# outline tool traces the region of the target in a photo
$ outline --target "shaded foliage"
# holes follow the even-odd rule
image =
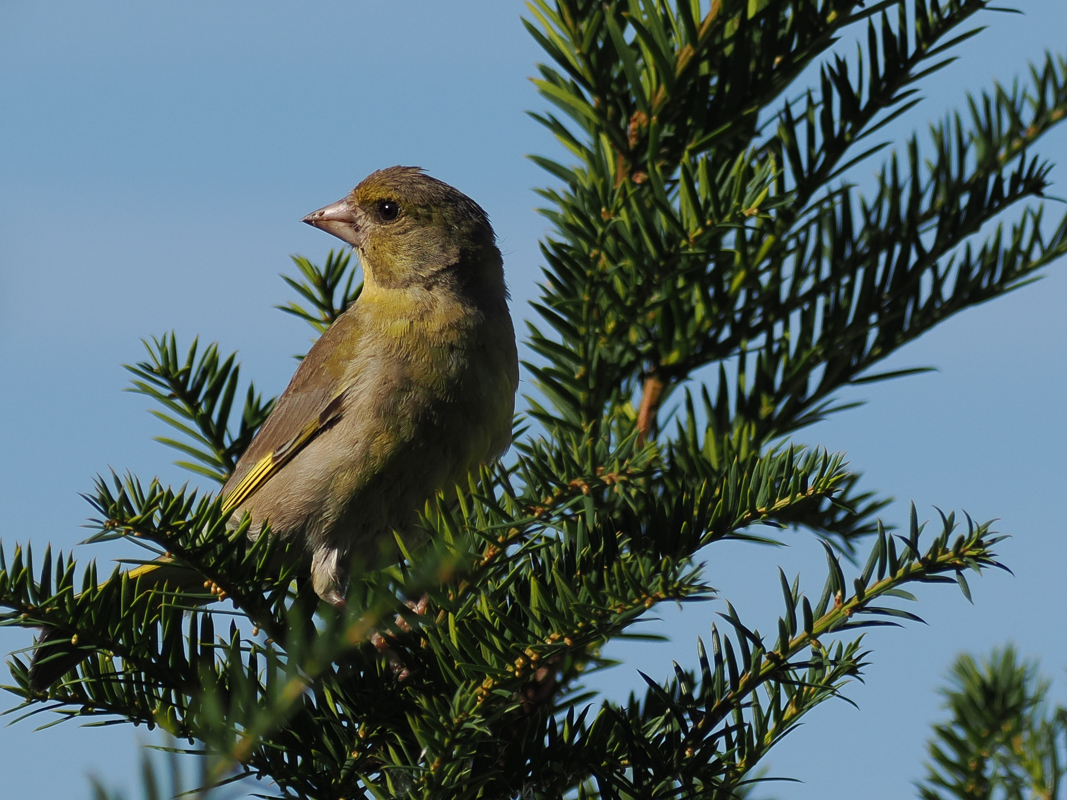
[[[1067,709],[1048,704],[1049,681],[1041,676],[1036,661],[1021,661],[1013,646],[996,649],[980,662],[967,653],[959,656],[949,672],[949,685],[942,690],[949,719],[935,726],[929,746],[927,777],[918,785],[923,800],[945,800],[950,797],[965,800],[1022,800],[1026,798],[1047,798],[1051,800],[1061,797],[1067,750]]]

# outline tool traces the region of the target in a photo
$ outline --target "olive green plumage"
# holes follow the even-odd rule
[[[514,333],[508,309],[501,256],[485,211],[462,193],[415,168],[398,166],[372,173],[344,199],[309,215],[303,221],[336,235],[359,251],[365,282],[358,300],[324,333],[305,358],[223,489],[236,525],[247,512],[251,519],[250,535],[255,538],[268,520],[272,534],[304,540],[314,590],[326,601],[341,605],[352,559],[373,567],[392,551],[392,530],[412,534],[421,505],[436,492],[462,480],[470,470],[498,458],[509,446],[518,370]],[[31,686],[44,690],[82,657],[41,659],[63,647],[58,642],[52,647],[37,650],[31,668]],[[140,575],[169,572],[151,564],[134,571]],[[60,633],[46,629],[40,643],[55,641]]]
[[[516,351],[500,254],[485,212],[465,195],[413,168],[396,167],[371,174],[341,201],[309,215],[305,221],[336,235],[358,249],[364,266],[364,286],[358,301],[335,322],[308,354],[223,490],[227,494],[239,489],[249,472],[310,427],[318,432],[293,458],[236,507],[236,518],[246,511],[252,516],[254,534],[266,519],[278,535],[304,537],[312,557],[311,574],[316,592],[327,601],[339,602],[345,586],[343,572],[354,554],[366,563],[378,563],[382,541],[391,541],[390,530],[411,528],[417,509],[439,489],[464,477],[470,469],[497,458],[509,445],[514,398],[518,377]]]

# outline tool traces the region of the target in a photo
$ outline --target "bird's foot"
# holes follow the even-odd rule
[[[371,643],[379,652],[384,654],[391,670],[399,683],[405,680],[411,675],[410,669],[403,661],[400,656],[390,645],[386,638],[376,631],[370,638]],[[408,601],[404,604],[419,616],[425,614],[429,597],[424,595],[419,601]],[[402,615],[398,614],[395,619],[395,624],[397,628],[406,633],[412,632],[412,628]]]

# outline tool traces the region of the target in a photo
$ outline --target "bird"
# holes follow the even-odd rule
[[[343,608],[350,562],[373,567],[395,553],[394,529],[404,538],[417,536],[418,512],[435,493],[463,481],[470,471],[495,462],[510,446],[519,367],[501,254],[486,211],[464,194],[416,167],[396,166],[372,172],[342,199],[305,216],[302,221],[337,237],[359,253],[364,283],[357,300],[333,322],[311,348],[221,490],[232,528],[248,518],[250,540],[269,530],[271,536],[301,540],[313,590],[324,601]],[[46,627],[38,640],[28,675],[31,690],[45,691],[87,654],[72,647],[68,634]],[[131,577],[153,580],[173,577],[172,566],[154,561],[130,571]]]

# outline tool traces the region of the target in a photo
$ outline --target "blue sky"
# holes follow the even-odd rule
[[[69,549],[88,534],[81,526],[92,510],[79,496],[108,467],[178,483],[188,478],[151,437],[165,432],[141,396],[122,392],[128,378],[121,365],[142,358],[141,338],[172,331],[240,351],[244,371],[268,394],[281,391],[310,338],[310,327],[272,308],[292,297],[277,274],[291,271],[290,253],[320,261],[336,241],[298,222],[304,214],[340,197],[371,170],[398,163],[420,165],[474,197],[491,215],[505,255],[516,318],[526,317],[539,273],[538,239],[545,229],[532,188],[550,182],[524,155],[558,153],[554,143],[523,111],[544,108],[527,79],[542,54],[520,25],[520,2],[263,3],[33,3],[11,0],[0,11],[0,345],[0,535],[8,552],[16,540]],[[1015,577],[997,571],[972,581],[973,607],[952,587],[921,588],[915,611],[930,623],[869,634],[870,668],[846,693],[860,708],[833,702],[820,709],[771,756],[771,774],[803,780],[771,788],[781,798],[823,798],[862,793],[873,800],[914,796],[930,724],[940,715],[936,688],[955,654],[1015,641],[1023,653],[1040,657],[1063,703],[1067,642],[1063,634],[1065,540],[1056,509],[1065,482],[1067,325],[1067,264],[1058,264],[1036,285],[961,315],[891,358],[888,368],[933,364],[939,371],[850,393],[869,403],[802,433],[803,441],[845,453],[870,487],[900,499],[883,514],[888,523],[905,524],[909,499],[926,519],[938,508],[964,510],[1014,536],[999,548]],[[122,725],[85,731],[70,723],[34,733],[43,716],[0,729],[0,788],[5,796],[86,797],[90,771],[135,791],[136,746],[147,734]],[[927,101],[885,135],[895,141],[964,102],[965,92],[1012,79],[1046,48],[1064,52],[1067,6],[1060,0],[1021,0],[1025,15],[986,14],[988,30],[960,50],[961,60],[923,86]],[[779,612],[778,565],[816,593],[823,580],[822,550],[808,537],[790,534],[788,549],[718,546],[710,555],[707,577],[752,625],[771,632]],[[641,686],[637,668],[657,677],[695,661],[695,636],[706,635],[722,602],[661,612],[646,628],[671,636],[669,644],[616,647],[608,653],[627,661],[599,680],[609,697]],[[1067,137],[1061,129],[1040,150],[1048,159],[1065,161]],[[28,632],[7,629],[0,634],[4,653],[30,644]],[[1051,193],[1067,196],[1062,165]],[[95,547],[90,554],[106,561],[122,553]]]

